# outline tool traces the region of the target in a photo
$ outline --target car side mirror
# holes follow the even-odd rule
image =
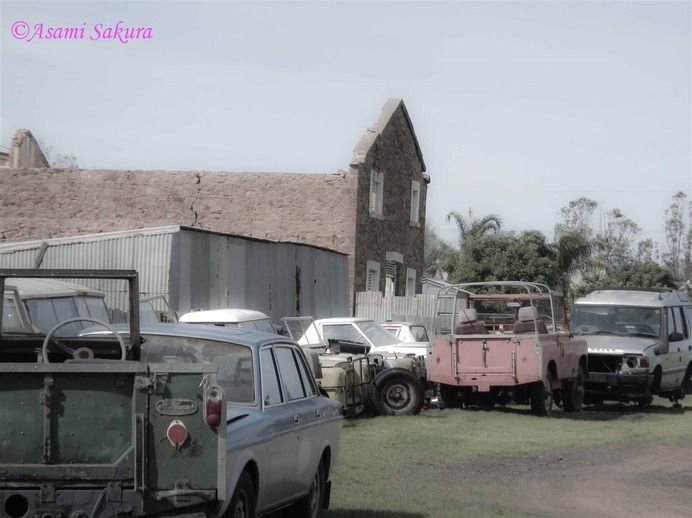
[[[681,332],[672,332],[668,337],[668,341],[671,342],[676,342],[681,341],[685,338],[684,337]]]

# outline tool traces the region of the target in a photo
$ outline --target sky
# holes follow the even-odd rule
[[[561,207],[583,196],[600,203],[594,226],[611,210],[619,209],[643,229],[641,236],[665,244],[664,219],[676,191],[683,191],[692,199],[692,1],[408,1],[280,1],[18,1],[0,0],[0,146],[8,147],[17,128],[29,129],[50,155],[74,155],[82,168],[327,173],[347,170],[356,142],[377,119],[387,98],[403,98],[412,121],[430,177],[426,218],[442,238],[455,244],[459,232],[445,216],[452,211],[500,215],[505,230],[541,230],[551,242]]]

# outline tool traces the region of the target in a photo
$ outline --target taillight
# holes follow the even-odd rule
[[[169,441],[174,447],[179,448],[186,441],[188,436],[188,432],[183,422],[179,420],[175,420],[170,423],[167,429],[166,435]]]
[[[210,387],[205,394],[204,419],[205,423],[210,427],[215,428],[219,426],[221,422],[222,407],[223,401],[223,393],[219,387]]]

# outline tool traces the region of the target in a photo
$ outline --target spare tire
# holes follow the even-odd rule
[[[375,377],[370,386],[369,393],[372,404],[380,415],[417,415],[424,405],[424,389],[420,378],[411,371],[401,368],[390,368],[382,371]]]

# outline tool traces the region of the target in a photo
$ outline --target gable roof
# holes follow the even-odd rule
[[[386,101],[384,105],[380,116],[375,124],[369,128],[365,134],[360,139],[354,149],[353,156],[350,165],[355,167],[364,162],[371,148],[395,114],[397,110],[401,110],[411,135],[418,159],[424,173],[426,168],[422,153],[415,132],[414,128],[404,103],[403,99],[393,98]]]

